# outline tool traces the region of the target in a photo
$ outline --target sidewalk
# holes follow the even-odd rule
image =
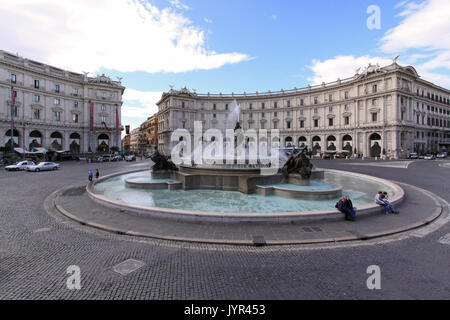
[[[61,190],[51,195],[50,199],[58,211],[70,218],[88,226],[126,235],[139,236],[170,240],[212,243],[248,245],[270,245],[320,243],[356,240],[363,240],[401,232],[416,228],[429,223],[439,217],[444,210],[438,199],[412,186],[399,184],[404,189],[406,197],[402,204],[396,209],[402,212],[398,215],[378,214],[362,217],[354,222],[344,220],[344,215],[340,221],[330,221],[300,222],[292,224],[245,223],[233,224],[181,222],[140,216],[102,206],[89,199],[83,186]]]

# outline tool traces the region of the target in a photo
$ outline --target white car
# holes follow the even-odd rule
[[[35,166],[35,163],[32,161],[21,161],[16,164],[7,166],[6,165],[5,170],[11,171],[15,171],[26,170],[28,166]]]
[[[435,156],[431,154],[427,154],[424,158],[426,160],[434,160],[437,158]]]
[[[447,157],[447,152],[443,152],[438,154],[437,153],[436,158],[438,158],[443,159]]]
[[[27,167],[26,171],[27,170],[29,172],[35,172],[44,171],[57,170],[61,167],[60,166],[58,163],[50,162],[42,162],[37,165]]]

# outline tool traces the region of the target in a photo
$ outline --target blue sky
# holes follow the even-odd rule
[[[177,89],[185,86],[203,93],[262,92],[269,90],[291,89],[352,76],[357,68],[372,63],[389,64],[393,57],[400,55],[399,64],[414,65],[422,77],[445,87],[450,88],[450,0],[383,1],[345,0],[340,1],[324,0],[311,1],[277,0],[101,0],[92,1],[84,0],[4,0],[5,4],[0,9],[0,29],[5,30],[0,37],[4,49],[37,60],[78,72],[105,73],[113,78],[120,77],[127,88],[124,98],[122,125],[129,124],[134,128],[156,111],[155,101],[172,85]],[[367,10],[373,4],[380,8],[381,29],[369,29],[366,22],[371,15]]]

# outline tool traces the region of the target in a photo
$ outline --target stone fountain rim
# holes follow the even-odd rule
[[[96,184],[113,177],[119,176],[132,173],[145,171],[149,170],[136,169],[134,170],[124,171],[111,174],[103,177],[94,182],[89,183],[86,187],[86,191],[89,198],[96,202],[106,206],[132,212],[141,215],[182,221],[205,222],[292,222],[306,220],[342,219],[342,216],[336,209],[311,211],[287,212],[253,213],[225,213],[202,211],[194,211],[143,206],[131,204],[111,199],[95,193],[93,189]],[[390,187],[394,190],[395,194],[391,201],[392,205],[398,205],[404,200],[405,194],[403,188],[388,180],[364,174],[332,169],[320,169],[329,172],[343,174],[368,179],[382,183]],[[374,202],[373,204],[357,208],[358,216],[374,214],[385,210]]]

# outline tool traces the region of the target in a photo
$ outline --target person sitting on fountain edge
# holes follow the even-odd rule
[[[345,220],[349,221],[353,221],[351,213],[348,207],[347,206],[346,199],[343,197],[341,197],[339,201],[336,203],[335,207],[341,212],[345,214]]]
[[[356,217],[356,210],[357,208],[353,206],[352,202],[349,196],[347,195],[345,198],[345,203],[346,207],[349,211],[351,215],[352,220],[354,220]]]

